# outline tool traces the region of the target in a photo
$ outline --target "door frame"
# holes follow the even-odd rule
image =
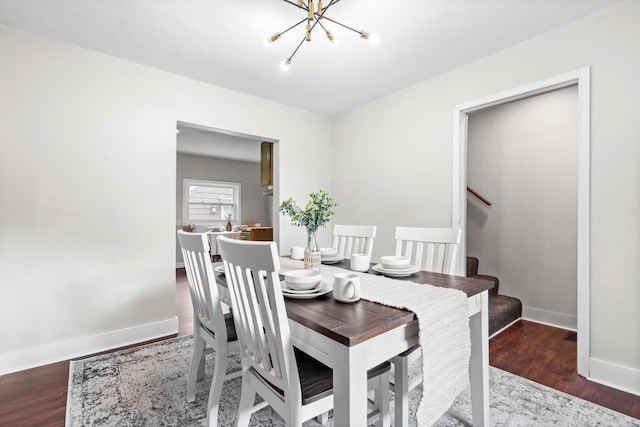
[[[458,274],[464,275],[466,270],[467,193],[467,135],[468,115],[488,108],[578,84],[578,177],[577,190],[578,194],[577,225],[577,324],[578,328],[577,369],[579,375],[589,378],[590,371],[590,218],[590,66],[579,69],[543,80],[456,105],[452,110],[453,127],[452,148],[453,171],[452,182],[452,225],[462,227],[461,249],[458,253],[457,270]]]

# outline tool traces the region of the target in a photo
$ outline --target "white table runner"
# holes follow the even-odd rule
[[[422,350],[423,391],[417,412],[418,426],[429,426],[436,422],[450,407],[457,396],[469,383],[469,363],[471,348],[467,295],[462,291],[417,283],[405,280],[397,280],[383,276],[353,272],[359,275],[362,287],[361,297],[366,300],[413,311],[419,320],[419,340]],[[346,269],[322,264],[322,281],[332,282],[335,274],[351,271]],[[282,257],[281,264],[283,269],[302,268],[302,262]]]

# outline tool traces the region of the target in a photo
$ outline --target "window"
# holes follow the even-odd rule
[[[241,191],[241,184],[233,182],[198,180],[190,179],[183,179],[183,224],[225,224],[227,221],[227,215],[230,213],[234,222],[241,223],[240,199]]]

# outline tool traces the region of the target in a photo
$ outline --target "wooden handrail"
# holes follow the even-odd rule
[[[493,205],[492,204],[491,202],[477,192],[473,189],[471,187],[467,186],[467,191],[468,191],[479,199],[484,203],[489,206]]]

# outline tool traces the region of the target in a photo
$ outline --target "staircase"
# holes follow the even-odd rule
[[[499,279],[492,276],[478,274],[478,270],[479,262],[478,258],[472,257],[467,257],[466,262],[466,277],[475,277],[494,281],[495,287],[489,290],[488,312],[489,326],[489,336],[499,331],[522,316],[522,304],[519,299],[499,294]]]

